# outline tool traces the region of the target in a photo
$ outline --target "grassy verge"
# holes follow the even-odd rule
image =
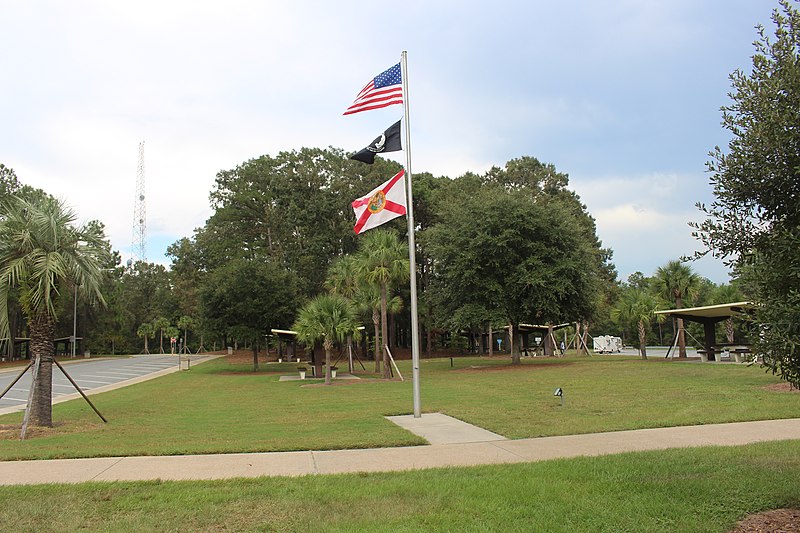
[[[727,448],[707,448],[636,453],[528,464],[428,470],[404,473],[273,478],[204,482],[156,482],[0,487],[0,522],[13,531],[224,531],[505,531],[724,532],[746,514],[767,509],[800,506],[800,440]]]
[[[384,416],[412,412],[411,383],[366,379],[329,387],[301,382],[278,382],[281,373],[294,374],[297,364],[263,365],[278,372],[253,373],[248,366],[229,365],[225,360],[215,360],[183,372],[93,397],[95,403],[111,423],[104,425],[81,399],[54,406],[54,418],[59,425],[50,431],[33,430],[31,439],[20,442],[11,430],[6,439],[0,439],[0,459],[9,459],[330,449],[414,445],[424,441],[385,420]],[[757,367],[652,361],[631,358],[553,359],[526,360],[520,367],[509,366],[507,359],[474,358],[450,359],[423,360],[421,367],[423,411],[442,412],[512,438],[516,438],[800,416],[800,393],[779,392],[766,387],[779,381]],[[0,424],[20,423],[21,413],[0,418]],[[552,395],[556,386],[565,390],[565,406]],[[410,377],[410,364],[406,360],[399,364],[404,376]]]

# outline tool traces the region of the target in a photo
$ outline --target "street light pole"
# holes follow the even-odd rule
[[[75,284],[74,291],[74,296],[73,319],[73,333],[71,341],[72,348],[71,351],[72,358],[75,358],[76,354],[76,334],[77,312],[76,314],[77,308],[77,284]]]

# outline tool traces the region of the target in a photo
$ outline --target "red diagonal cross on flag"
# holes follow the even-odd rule
[[[358,234],[383,224],[393,219],[406,214],[406,195],[404,175],[403,169],[389,180],[376,188],[366,195],[352,202],[357,221],[353,231]]]

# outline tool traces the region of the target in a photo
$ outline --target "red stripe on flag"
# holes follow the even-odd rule
[[[398,182],[396,181],[400,180],[404,175],[404,169],[401,169],[388,183],[386,188],[383,190],[387,192]]]
[[[384,204],[384,209],[401,215],[407,214],[406,207],[400,204],[390,201],[386,201],[385,206]]]
[[[386,101],[373,105],[367,105],[379,100],[372,101],[356,106],[352,106],[342,114],[347,115],[353,114],[364,111],[386,107],[395,104],[402,104],[403,102],[402,95],[390,98]]]
[[[354,231],[357,235],[361,232],[364,226],[371,215],[368,209],[364,210],[364,211],[354,227]]]

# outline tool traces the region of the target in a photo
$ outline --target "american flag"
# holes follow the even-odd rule
[[[402,84],[401,67],[399,63],[381,73],[368,83],[359,93],[354,102],[343,114],[347,115],[370,110],[386,107],[390,105],[403,103]]]

